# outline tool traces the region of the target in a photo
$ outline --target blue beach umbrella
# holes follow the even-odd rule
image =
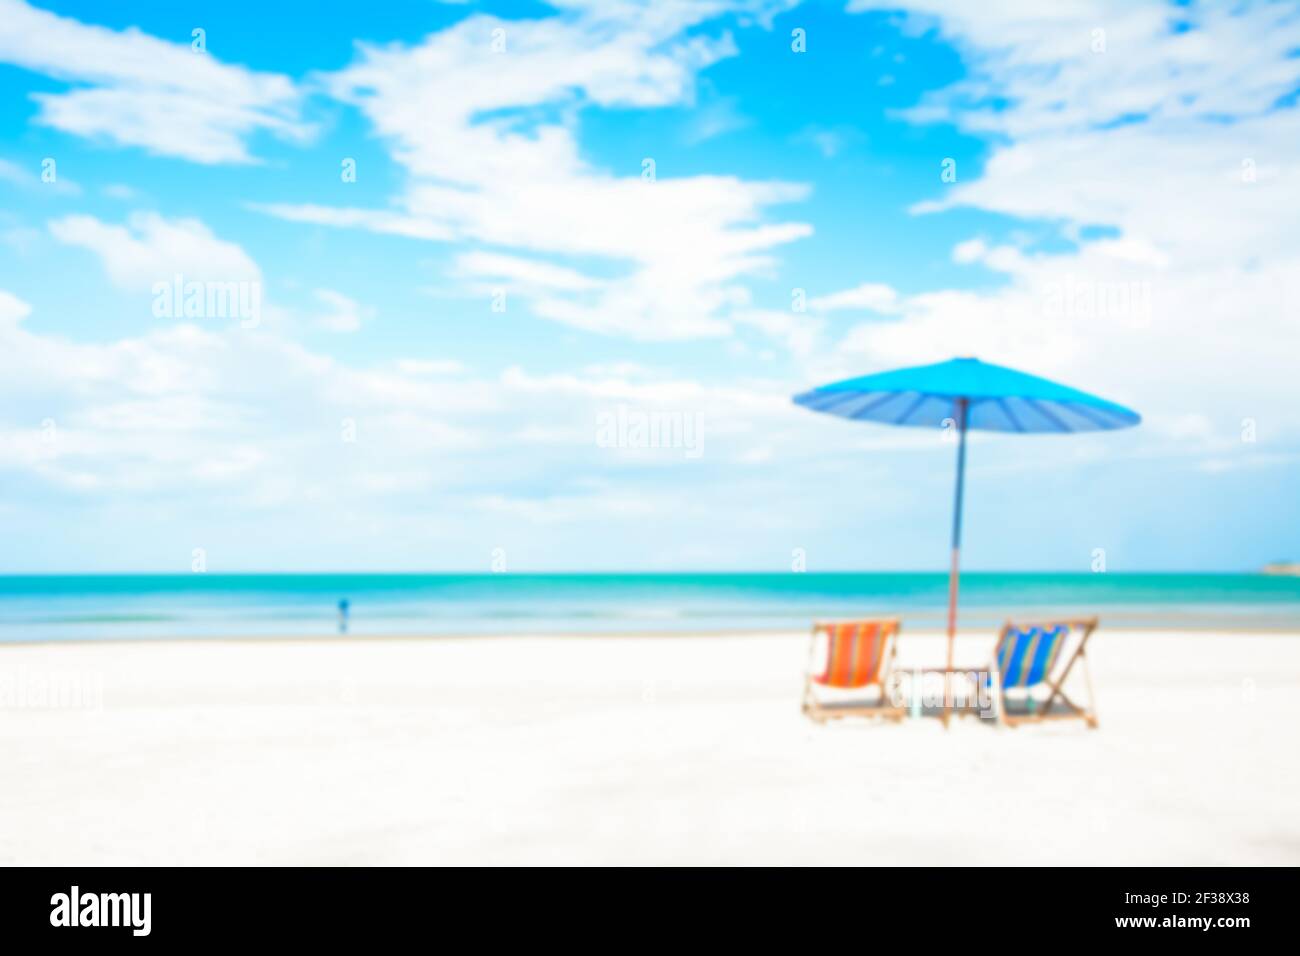
[[[878,373],[825,385],[793,397],[795,403],[813,410],[850,419],[902,426],[955,429],[958,436],[956,482],[953,517],[948,616],[948,669],[952,670],[957,608],[966,439],[967,429],[1020,433],[1062,433],[1118,429],[1137,425],[1141,419],[1136,411],[1050,380],[972,358],[957,358],[945,362]]]

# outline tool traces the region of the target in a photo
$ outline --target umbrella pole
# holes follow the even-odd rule
[[[947,632],[947,662],[945,674],[944,724],[946,728],[950,717],[951,699],[951,680],[954,661],[954,649],[960,569],[960,551],[963,499],[967,421],[969,399],[961,398],[956,401],[958,420],[958,442],[956,482],[953,517]]]

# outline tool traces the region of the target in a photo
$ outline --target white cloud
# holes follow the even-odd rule
[[[1199,122],[1268,115],[1278,99],[1293,92],[1300,77],[1300,63],[1292,56],[1299,13],[1292,5],[1266,3],[1182,5],[1101,0],[1073,3],[1016,2],[975,7],[960,0],[918,0],[905,4],[910,14],[937,23],[940,33],[961,49],[972,76],[931,97],[913,114],[917,119],[951,121],[955,114],[965,128],[1006,134],[1016,139],[1051,137],[1128,121]],[[900,4],[886,0],[851,0],[849,10],[897,9]],[[1014,99],[1011,108],[1000,108],[995,101],[1004,93]]]
[[[1180,454],[1189,467],[1217,473],[1290,461],[1300,266],[1295,110],[1265,107],[1294,69],[1277,51],[1300,44],[1281,14],[1242,7],[1242,23],[1215,27],[1217,12],[1177,11],[1208,30],[1188,41],[1165,38],[1166,22],[1121,8],[1051,8],[1031,30],[989,8],[976,24],[959,11],[938,21],[975,68],[972,81],[913,112],[999,133],[983,171],[967,169],[925,209],[965,206],[1057,223],[1068,240],[1113,227],[1070,251],[1047,253],[1014,240],[970,239],[951,250],[958,262],[999,272],[997,288],[902,293],[877,280],[812,298],[808,314],[754,308],[745,284],[809,226],[768,221],[771,206],[803,197],[803,187],[722,176],[677,178],[662,164],[652,184],[635,169],[595,169],[577,150],[577,118],[588,107],[689,104],[698,67],[730,51],[727,40],[675,39],[704,15],[698,5],[566,5],[562,20],[516,23],[476,17],[412,47],[362,48],[354,65],[319,82],[362,110],[409,175],[409,186],[386,209],[264,205],[282,218],[466,245],[452,269],[465,284],[502,283],[547,319],[633,339],[693,338],[753,329],[820,370],[800,384],[966,352],[1036,370],[1137,406],[1147,417],[1141,432],[1021,452],[1012,439],[972,466],[989,470],[1101,463],[1115,446],[1133,457]],[[931,435],[853,426],[791,407],[789,381],[700,381],[608,357],[602,365],[565,373],[544,363],[491,375],[437,354],[369,365],[339,361],[262,330],[169,321],[139,335],[85,345],[26,329],[27,304],[0,291],[0,469],[32,488],[155,520],[177,554],[188,555],[193,513],[258,515],[254,535],[286,550],[301,529],[336,566],[390,566],[403,539],[408,567],[474,567],[490,547],[545,521],[537,553],[587,565],[649,554],[670,567],[696,546],[721,565],[779,566],[823,527],[848,561],[927,561],[931,541],[880,559],[844,526],[885,541],[950,491]],[[120,223],[72,215],[49,224],[56,238],[94,251],[114,283],[133,290],[183,271],[189,277],[261,276],[246,251],[196,221],[139,213]],[[645,457],[594,445],[594,415],[619,406],[703,415],[707,454],[664,482],[664,458],[647,478]],[[97,64],[92,55],[74,78],[124,91],[151,84],[146,63]],[[276,127],[215,119],[198,112],[225,142],[186,141],[209,156],[245,157],[249,134]],[[371,313],[345,295],[322,289],[326,313],[352,329]],[[1085,61],[1092,22],[1107,25],[1109,76]],[[878,313],[850,330],[833,352],[819,349],[827,328],[857,310]],[[777,525],[776,550],[763,557],[731,531]],[[982,90],[1011,104],[1005,110],[954,110]],[[126,121],[118,132],[160,152],[168,143]],[[1260,33],[1259,55],[1228,77],[1226,64]],[[1103,463],[1064,487],[1081,494],[1107,474]],[[1241,443],[1241,419],[1259,422],[1260,446]],[[491,27],[506,29],[506,58],[490,54]],[[1065,52],[1060,83],[1048,75],[1053,45]],[[1136,102],[1150,116],[1114,126]],[[38,424],[55,421],[58,439],[45,443]],[[343,422],[355,424],[356,442],[341,439]],[[668,364],[655,349],[628,354]],[[143,34],[101,32],[143,44]],[[302,507],[298,525],[279,521]],[[990,496],[1014,486],[986,483]]]
[[[456,260],[456,268],[460,275],[505,280],[523,288],[576,292],[598,289],[604,284],[575,270],[527,258],[486,252],[472,252],[459,255]]]
[[[625,372],[611,370],[591,375],[565,373],[534,375],[517,366],[511,366],[502,373],[500,382],[508,391],[535,395],[580,397],[604,403],[619,402],[666,408],[688,408],[721,416],[722,410],[728,408],[753,412],[777,413],[789,410],[789,402],[783,391],[769,392],[731,385],[711,385],[690,380],[650,378],[639,380]]]
[[[15,185],[27,185],[31,179],[31,174],[21,166],[11,161],[0,158],[0,179]]]
[[[732,494],[714,478],[720,465],[755,461],[758,448],[812,447],[806,415],[788,402],[784,386],[768,382],[720,385],[669,377],[623,362],[568,375],[510,367],[498,375],[469,376],[455,359],[413,359],[367,367],[335,361],[267,331],[168,322],[145,334],[82,345],[25,328],[28,304],[0,290],[0,472],[15,483],[34,482],[41,500],[60,500],[65,508],[112,506],[113,516],[133,515],[131,550],[148,527],[149,546],[140,551],[156,564],[162,552],[180,555],[228,533],[223,526],[194,542],[187,530],[210,514],[230,515],[270,542],[272,526],[296,537],[309,527],[321,542],[336,524],[346,530],[346,553],[355,566],[356,527],[387,528],[387,541],[403,540],[407,557],[434,546],[423,566],[475,567],[473,553],[486,555],[495,533],[519,542],[541,532],[511,525],[522,514],[544,514],[547,529],[563,528],[581,541],[610,531],[612,521],[632,536],[647,517],[694,514],[721,521],[719,508]],[[691,415],[702,457],[689,459],[684,448],[647,449],[599,444],[598,421],[624,408],[630,414]],[[366,559],[383,567],[401,559],[390,549]],[[670,489],[655,474],[684,467]],[[257,562],[243,546],[242,567]]]
[[[407,375],[414,376],[437,375],[453,375],[465,371],[464,365],[459,361],[448,359],[400,359],[396,364],[398,370]]]
[[[1300,114],[1275,103],[1300,83],[1300,12],[1277,5],[1173,7],[1116,3],[985,6],[924,2],[912,4],[961,50],[971,75],[907,114],[916,122],[941,119],[973,132],[999,134],[982,171],[960,170],[958,181],[914,211],[926,215],[962,205],[1060,225],[1078,248],[1051,253],[976,239],[957,244],[952,258],[1001,272],[1005,283],[989,291],[935,290],[899,298],[896,320],[859,325],[848,333],[833,364],[851,371],[971,354],[1040,372],[1133,405],[1147,417],[1142,439],[1170,451],[1222,442],[1240,446],[1240,421],[1248,417],[1271,420],[1274,438],[1300,439],[1300,429],[1279,419],[1276,410],[1294,403],[1294,355],[1300,354],[1300,328],[1293,318],[1300,295],[1300,238],[1291,212],[1300,204],[1300,168],[1292,158],[1300,133]],[[1190,415],[1209,423],[1193,434],[1174,425]],[[1108,226],[1105,239],[1080,239],[1086,226]]]
[[[696,145],[750,126],[752,121],[740,112],[734,98],[716,98],[706,105],[693,110],[684,133],[684,141],[691,145]]]
[[[121,201],[133,201],[137,199],[139,194],[134,188],[128,185],[119,183],[113,183],[105,186],[101,190],[103,194],[109,198]]]
[[[731,319],[738,326],[750,326],[758,329],[768,338],[783,345],[789,353],[797,358],[804,358],[812,354],[820,342],[824,323],[815,317],[799,313],[775,310],[739,310],[731,315]]]
[[[14,325],[29,315],[31,310],[30,305],[7,291],[0,289],[0,328]]]
[[[187,282],[260,282],[261,275],[258,266],[239,245],[219,238],[201,221],[187,218],[170,220],[154,213],[138,212],[129,217],[125,225],[110,224],[88,215],[70,215],[49,222],[49,231],[58,241],[88,249],[99,257],[110,280],[116,285],[129,291],[148,291],[157,282],[171,282],[178,273]]]
[[[56,166],[54,179],[46,180],[36,171],[20,164],[0,157],[0,180],[27,190],[42,188],[55,195],[80,195],[81,189],[79,185],[63,176],[58,176]]]
[[[76,135],[102,139],[200,163],[252,162],[246,140],[261,130],[292,141],[305,139],[312,132],[300,117],[300,95],[289,78],[223,63],[210,53],[194,51],[189,44],[168,42],[131,28],[121,31],[90,25],[31,6],[19,0],[0,0],[0,61],[78,85],[66,92],[32,94],[40,107],[36,122]]]
[[[395,370],[349,368],[273,334],[244,332],[232,325],[206,327],[168,322],[147,333],[100,344],[79,344],[26,330],[24,320],[30,307],[8,293],[0,293],[0,387],[7,409],[0,424],[13,440],[3,443],[0,466],[34,474],[52,486],[84,491],[134,493],[167,490],[182,493],[191,481],[223,485],[230,494],[255,507],[279,499],[285,474],[330,500],[343,500],[355,490],[358,473],[391,465],[397,472],[423,460],[426,473],[454,470],[445,460],[429,465],[432,452],[471,449],[481,443],[467,427],[474,417],[501,404],[483,384],[449,384]],[[344,419],[352,420],[363,452],[346,458],[352,449],[341,437]],[[48,418],[55,427],[55,440],[45,441],[37,425]]]
[[[949,448],[931,432],[859,427],[795,407],[784,381],[698,382],[621,360],[567,374],[512,366],[498,375],[469,375],[450,357],[364,365],[330,359],[262,329],[166,323],[145,334],[85,345],[25,328],[28,305],[0,290],[0,472],[25,505],[2,515],[12,533],[71,536],[81,515],[93,513],[96,533],[115,543],[111,551],[24,553],[16,568],[187,568],[192,547],[207,548],[211,568],[256,570],[263,568],[486,569],[492,547],[507,547],[512,569],[717,567],[786,568],[791,548],[807,549],[821,567],[916,566],[938,553],[943,519],[930,540],[915,519],[949,492]],[[980,483],[989,496],[1005,486],[1023,489],[1026,508],[1057,512],[1056,501],[1036,505],[1033,480],[1014,485],[1016,467],[1051,469],[1054,489],[1087,497],[1106,474],[1102,450],[1085,435],[1068,444],[1070,469],[1062,469],[1060,445],[1045,455],[1011,439],[994,454],[976,443],[973,480],[992,468],[1002,480]],[[599,415],[692,415],[699,458],[682,448],[648,449],[599,443]],[[1216,422],[1170,421],[1184,442],[1187,463],[1220,472],[1246,455],[1260,468],[1291,463],[1275,451],[1226,442]],[[899,550],[876,554],[863,541],[896,539]],[[1077,467],[1076,485],[1060,484]]]
[[[745,181],[731,176],[676,177],[672,168],[657,168],[655,182],[643,179],[640,163],[625,171],[597,170],[581,158],[574,134],[577,112],[586,107],[654,107],[692,103],[697,70],[735,51],[729,37],[682,36],[682,31],[722,11],[723,4],[570,4],[560,17],[512,22],[476,15],[410,46],[361,44],[357,61],[345,70],[318,78],[327,92],[360,108],[412,179],[391,209],[373,210],[278,204],[259,207],[286,219],[396,233],[426,239],[472,241],[492,248],[462,257],[459,271],[472,277],[515,279],[529,286],[534,313],[578,328],[647,340],[719,336],[729,331],[728,312],[749,300],[742,279],[770,268],[772,249],[811,233],[804,223],[764,223],[766,208],[802,198],[807,190],[799,184]],[[494,30],[505,47],[494,53]]]
[[[841,154],[849,145],[855,144],[864,138],[861,129],[847,125],[838,125],[830,128],[814,125],[810,125],[799,132],[792,140],[797,143],[813,145],[825,159],[832,159]]]
[[[408,215],[379,210],[321,206],[312,204],[265,203],[249,203],[251,208],[288,221],[339,228],[359,228],[378,233],[402,236],[413,239],[436,240],[452,240],[455,236],[453,230],[440,224]]]
[[[879,283],[863,283],[857,287],[813,298],[807,303],[813,311],[825,312],[843,310],[866,310],[883,313],[889,313],[898,310],[899,294],[890,285]]]
[[[339,292],[329,289],[316,289],[313,297],[325,308],[324,312],[316,317],[316,324],[331,331],[343,333],[358,332],[364,324],[373,320],[376,310],[372,307],[366,306]]]

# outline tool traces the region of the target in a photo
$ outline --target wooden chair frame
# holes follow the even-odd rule
[[[1092,685],[1086,654],[1087,641],[1100,623],[1096,616],[1085,618],[1064,618],[1035,621],[1007,621],[1003,626],[994,649],[990,670],[994,684],[993,693],[999,725],[1012,727],[1027,723],[1035,723],[1061,719],[1082,719],[1088,727],[1094,729],[1098,726]],[[1065,624],[1072,632],[1067,641],[1071,640],[1076,629],[1082,634],[1073,652],[1066,658],[1063,647],[1053,668],[1058,674],[1053,680],[1049,671],[1040,682],[1025,688],[1026,690],[1046,684],[1050,690],[1046,702],[1027,713],[1009,713],[998,662],[1003,644],[1011,630],[1023,631],[1029,628],[1047,628]],[[1082,661],[1087,697],[1086,706],[1077,705],[1065,692],[1064,686],[1077,660]],[[1052,711],[1058,700],[1064,704],[1065,711]]]
[[[803,713],[818,724],[846,717],[869,717],[900,721],[907,716],[907,706],[893,706],[889,701],[886,688],[893,671],[901,622],[899,618],[872,618],[859,621],[815,622],[812,626],[801,707]],[[814,691],[814,673],[819,634],[826,634],[829,643],[831,628],[847,623],[871,623],[890,628],[885,639],[888,643],[876,680],[854,690],[861,690],[872,687],[878,688],[880,697],[878,703],[859,703],[852,701],[837,703],[819,701]]]

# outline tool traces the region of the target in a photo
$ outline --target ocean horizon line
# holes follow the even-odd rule
[[[0,640],[314,634],[343,629],[355,634],[414,633],[577,633],[797,628],[811,620],[904,615],[918,623],[942,620],[949,596],[948,575],[942,571],[580,572],[203,572],[0,575]],[[1018,614],[1101,613],[1113,622],[1146,625],[1202,623],[1230,627],[1300,628],[1300,577],[1238,572],[1019,572],[973,571],[961,579],[962,620],[965,624]]]
[[[855,570],[837,569],[794,571],[742,569],[682,570],[508,570],[504,571],[462,570],[286,570],[176,571],[172,570],[0,572],[0,579],[67,578],[131,578],[136,577],[197,579],[223,577],[546,577],[627,577],[790,576],[908,576],[933,575],[948,578],[948,569],[871,569]],[[1138,576],[1187,577],[1202,576],[1287,577],[1266,571],[1263,566],[1255,569],[1140,570],[1136,569],[1097,571],[1070,569],[962,569],[962,579],[986,575],[1110,577]]]

